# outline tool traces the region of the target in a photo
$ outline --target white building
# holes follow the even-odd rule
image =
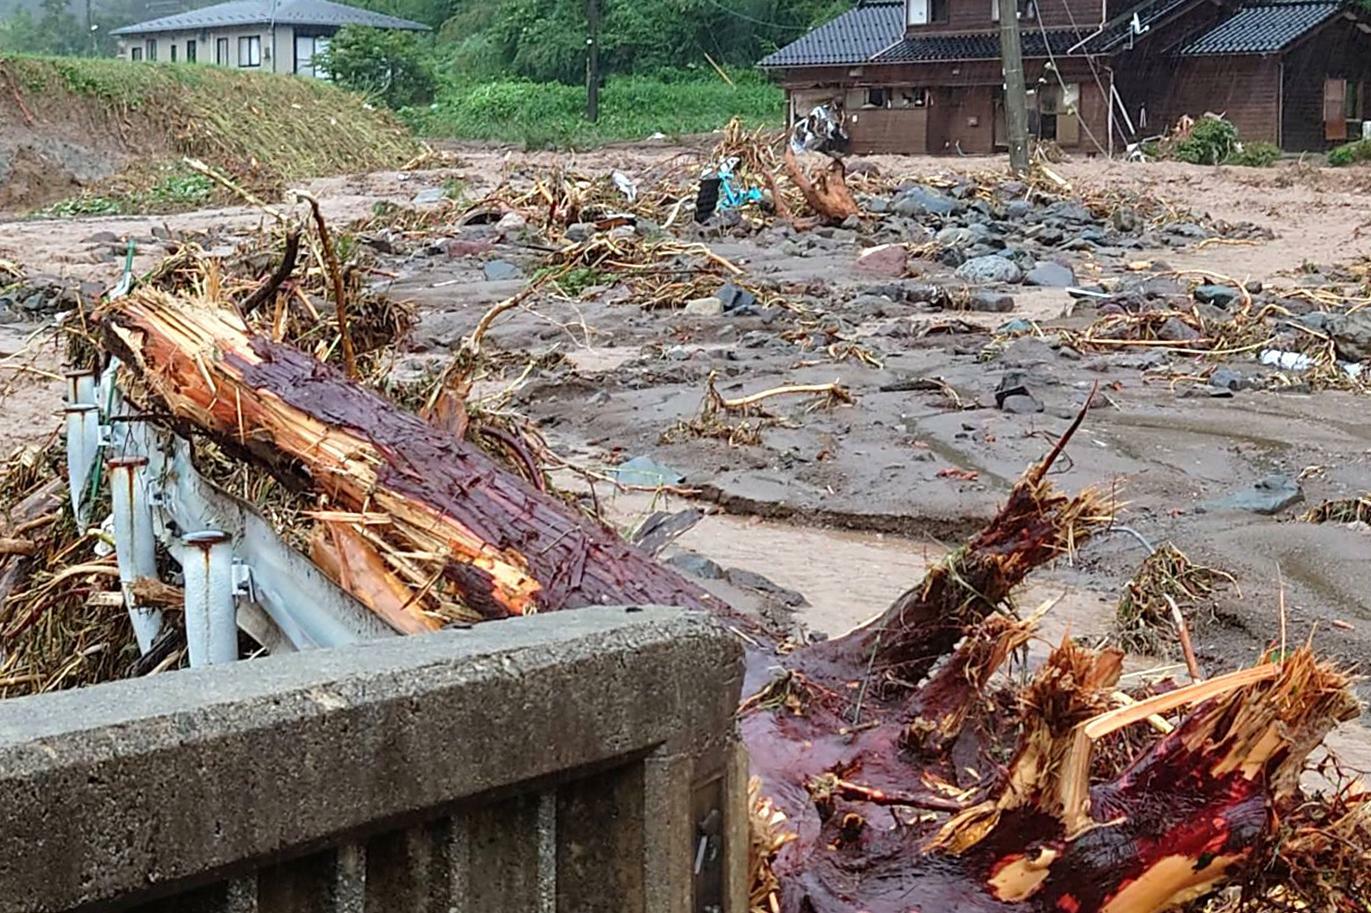
[[[111,33],[119,38],[119,57],[130,60],[197,62],[278,73],[319,76],[312,57],[327,47],[330,37],[345,25],[420,31],[428,29],[427,25],[326,0],[234,0],[119,28]]]

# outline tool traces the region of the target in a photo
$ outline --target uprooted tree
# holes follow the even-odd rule
[[[1003,611],[1010,593],[1032,569],[1054,559],[1107,522],[1110,507],[1089,491],[1072,498],[1053,489],[1045,473],[1071,434],[1018,482],[998,516],[870,624],[836,640],[796,647],[496,463],[471,444],[414,416],[291,348],[250,334],[237,314],[212,300],[188,300],[141,288],[98,315],[107,347],[122,357],[146,406],[312,492],[325,506],[315,555],[344,587],[402,632],[425,631],[451,619],[480,620],[602,603],[659,602],[710,611],[746,635],[747,683],[740,724],[775,825],[788,832],[763,871],[762,896],[795,913],[990,911],[1149,913],[1203,895],[1267,852],[1264,840],[1300,796],[1298,776],[1306,757],[1333,724],[1357,711],[1344,676],[1301,649],[1225,677],[1119,704],[1120,655],[1063,642],[1019,693],[996,682],[995,672],[1030,639],[1034,624]],[[1125,752],[1116,736],[1145,719],[1170,732]]]

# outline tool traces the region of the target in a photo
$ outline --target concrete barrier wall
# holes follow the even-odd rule
[[[702,616],[669,608],[595,608],[369,644],[257,660],[0,703],[0,913],[133,909],[242,913],[746,913],[746,766],[733,724],[742,677],[736,640]]]

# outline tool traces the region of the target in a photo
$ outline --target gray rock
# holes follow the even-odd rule
[[[721,316],[724,312],[724,304],[719,298],[711,296],[689,300],[683,308],[683,313],[696,316],[711,317]]]
[[[1011,394],[1002,399],[999,406],[999,410],[1013,414],[1031,414],[1044,412],[1045,406],[1031,394]]]
[[[497,230],[504,232],[511,232],[520,230],[526,227],[527,221],[523,215],[514,211],[504,213],[496,224]]]
[[[1025,200],[1017,200],[1009,200],[1004,206],[1004,213],[1006,218],[1013,219],[1024,219],[1032,213],[1033,209],[1032,204]]]
[[[1320,332],[1329,332],[1335,315],[1322,311],[1312,311],[1295,317],[1297,323]]]
[[[685,480],[686,476],[677,469],[658,462],[645,455],[640,455],[629,460],[610,470],[621,484],[654,487],[664,485],[675,485]]]
[[[1264,478],[1251,488],[1215,501],[1207,502],[1203,507],[1216,510],[1242,510],[1264,515],[1273,515],[1290,506],[1303,501],[1303,494],[1298,482],[1291,476],[1280,474]]]
[[[1182,238],[1196,240],[1204,240],[1211,236],[1209,232],[1201,226],[1192,222],[1176,222],[1165,225],[1163,231],[1171,235]]]
[[[1047,246],[1054,246],[1059,245],[1065,240],[1066,236],[1065,232],[1061,228],[1054,226],[1044,226],[1034,237],[1040,243]]]
[[[1090,210],[1080,203],[1072,201],[1062,201],[1052,205],[1049,210],[1054,216],[1068,222],[1083,224],[1095,221],[1094,217]]]
[[[1022,279],[1022,271],[1012,260],[996,255],[971,258],[956,269],[956,276],[968,281],[979,282],[1017,283]]]
[[[1001,313],[1013,311],[1015,306],[1014,298],[1009,294],[1000,292],[981,290],[972,293],[967,303],[967,310],[982,312],[990,312]]]
[[[756,590],[778,599],[784,604],[791,607],[799,607],[808,605],[807,599],[800,593],[780,586],[761,574],[740,568],[728,568],[723,573],[725,579],[736,586]]]
[[[972,230],[964,227],[950,226],[940,230],[935,236],[935,242],[945,247],[956,247],[968,245],[975,236]]]
[[[1192,341],[1200,338],[1201,334],[1193,328],[1176,318],[1172,317],[1166,320],[1157,332],[1158,338],[1169,341]]]
[[[596,227],[590,223],[573,223],[567,227],[565,234],[565,238],[569,241],[577,243],[584,242],[593,236],[596,231]]]
[[[724,575],[724,569],[715,562],[703,556],[689,552],[684,552],[672,556],[666,559],[666,563],[685,573],[700,579],[721,579]]]
[[[611,229],[608,234],[609,238],[613,240],[629,240],[637,237],[637,231],[635,227],[630,225],[621,225]]]
[[[1371,360],[1371,311],[1361,310],[1345,314],[1332,314],[1327,316],[1325,323],[1327,330],[1334,340],[1337,355],[1347,361],[1360,362]]]
[[[523,271],[517,265],[505,260],[492,260],[483,265],[483,274],[488,281],[504,281],[516,279],[523,276]]]
[[[891,211],[906,216],[932,215],[945,216],[954,212],[958,205],[955,200],[937,191],[917,186],[900,193],[891,204]]]
[[[427,188],[418,192],[414,197],[412,202],[416,205],[423,205],[436,204],[443,201],[446,195],[444,189],[440,187],[438,188]]]
[[[889,211],[890,207],[890,200],[882,197],[871,197],[866,200],[865,207],[868,212],[875,214],[883,214]]]
[[[724,283],[715,293],[715,297],[721,301],[725,311],[732,312],[756,305],[756,298],[752,293],[731,283]]]
[[[1024,276],[1024,281],[1026,285],[1062,288],[1075,285],[1076,279],[1074,271],[1071,267],[1050,261],[1045,261],[1039,263]]]
[[[1241,291],[1230,286],[1215,284],[1203,284],[1193,289],[1193,297],[1197,301],[1222,308],[1226,308],[1239,297]]]

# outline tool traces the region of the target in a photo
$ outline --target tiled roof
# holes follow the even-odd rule
[[[1105,24],[1098,31],[1086,38],[1075,51],[1094,54],[1109,53],[1122,47],[1126,44],[1133,32],[1133,19],[1135,15],[1145,34],[1174,13],[1178,13],[1195,4],[1197,0],[1142,0]]]
[[[875,2],[863,4],[845,12],[764,58],[758,65],[763,68],[797,67],[858,64],[870,61],[875,55],[899,41],[905,32],[903,0],[893,2]]]
[[[351,24],[380,28],[414,30],[428,30],[427,25],[326,0],[264,0],[231,0],[226,2],[115,29],[111,34],[122,35],[185,30],[196,30],[276,22],[289,25],[340,26]]]
[[[876,56],[872,63],[907,63],[956,60],[1000,59],[1000,41],[998,32],[947,35],[910,36]],[[1080,41],[1080,35],[1075,31],[1024,31],[1021,37],[1023,57],[1047,57],[1049,48],[1053,56],[1064,56],[1071,47]]]
[[[1303,35],[1337,15],[1343,6],[1336,2],[1300,2],[1296,3],[1275,3],[1243,8],[1231,17],[1197,38],[1181,50],[1182,56],[1203,56],[1257,54],[1280,51]]]

